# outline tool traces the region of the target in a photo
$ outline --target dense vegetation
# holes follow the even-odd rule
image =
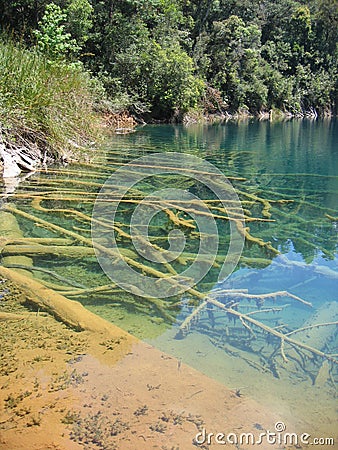
[[[30,46],[35,46],[52,61],[64,59],[84,68],[98,78],[106,90],[109,99],[104,106],[111,109],[128,109],[138,117],[160,119],[179,118],[188,110],[228,113],[247,111],[254,113],[274,109],[301,115],[307,112],[322,114],[337,113],[337,44],[338,0],[90,0],[20,0],[2,1],[0,7],[0,23],[2,28]]]
[[[29,148],[36,145],[40,151],[46,151],[49,156],[63,154],[70,148],[76,148],[87,142],[89,137],[95,135],[95,123],[96,119],[93,113],[95,97],[95,85],[88,75],[84,71],[66,64],[51,64],[47,59],[42,57],[37,50],[28,50],[14,44],[10,41],[5,42],[0,39],[0,121],[1,141],[6,143],[7,147],[24,147]]]

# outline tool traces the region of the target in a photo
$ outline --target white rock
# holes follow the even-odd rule
[[[15,160],[15,157],[10,154],[5,150],[5,146],[2,144],[0,144],[0,156],[2,160],[3,164],[3,170],[2,177],[5,178],[14,178],[18,176],[21,172],[21,170]]]

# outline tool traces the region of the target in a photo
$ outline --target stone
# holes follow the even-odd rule
[[[6,151],[4,144],[0,144],[0,156],[2,160],[2,177],[5,178],[14,178],[18,176],[21,172],[21,170],[17,164],[15,156],[12,155]]]

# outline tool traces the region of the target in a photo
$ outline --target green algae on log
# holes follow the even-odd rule
[[[4,211],[0,210],[0,255],[2,255],[2,263],[5,264],[15,263],[30,266],[33,264],[32,259],[20,253],[15,256],[5,256],[2,252],[5,246],[8,239],[23,239],[23,233],[19,226],[15,216],[9,212]],[[30,276],[30,272],[26,270],[20,269],[22,273]]]
[[[31,192],[17,192],[12,196],[16,199],[21,199],[26,205],[30,199],[32,208],[37,211],[37,215],[15,208],[10,204],[5,207],[12,212],[36,225],[64,237],[44,238],[46,241],[27,241],[7,242],[2,245],[2,255],[8,257],[12,252],[16,255],[30,255],[37,259],[47,260],[50,255],[57,255],[57,272],[63,259],[79,257],[91,272],[94,253],[93,244],[85,233],[90,232],[91,214],[91,205],[97,195],[97,188],[102,187],[100,181],[112,172],[110,165],[121,165],[110,160],[108,166],[88,164],[78,165],[89,170],[82,173],[78,183],[74,176],[77,172],[73,170],[56,169],[52,172],[58,175],[60,179],[48,178],[40,178],[39,183],[33,181],[30,185]],[[288,196],[283,199],[280,193],[262,189],[258,186],[250,186],[250,181],[240,177],[233,177],[235,188],[245,206],[245,218],[251,228],[241,226],[241,232],[249,248],[253,247],[249,256],[241,256],[242,266],[267,267],[279,252],[280,246],[280,220],[293,218],[295,223],[303,226],[296,234],[299,243],[312,248],[322,248],[312,242],[311,235],[304,226],[310,222],[299,214],[300,208],[315,208],[314,204],[305,200],[300,196],[298,200]],[[107,237],[94,244],[96,249],[114,260],[117,254],[105,246],[109,244],[109,232],[114,232],[124,248],[120,250],[125,260],[138,270],[160,280],[158,285],[161,290],[161,279],[177,273],[178,269],[194,258],[194,244],[187,248],[172,264],[164,262],[161,271],[145,264],[141,256],[132,250],[132,241],[126,220],[134,207],[146,198],[149,185],[128,192],[122,203],[119,220],[113,223],[105,218],[98,218],[101,225],[106,229]],[[193,201],[183,207],[186,214],[179,212],[184,203],[166,200],[167,223],[151,227],[155,234],[150,238],[153,248],[161,253],[161,243],[165,241],[161,234],[161,227],[167,231],[176,227],[184,230],[194,242],[200,236],[194,222],[188,217],[189,213],[205,214],[205,211],[198,211]],[[127,308],[132,301],[118,297],[122,290],[113,284],[107,284],[102,278],[88,287],[80,288],[67,286],[66,279],[57,285],[41,280],[62,295],[82,300],[93,299],[99,294],[100,298],[114,305],[115,297]],[[266,331],[266,325],[253,317],[263,313],[275,314],[288,305],[261,308],[253,311],[244,309],[246,313],[232,313],[232,308],[225,312],[230,322],[235,320],[228,317],[237,317],[243,330],[253,339],[258,335],[257,328],[277,339],[276,350],[284,362],[291,360],[287,346],[289,341]],[[176,313],[180,310],[180,298],[169,298],[162,300],[150,298],[141,300],[150,305],[169,323],[174,322]],[[218,200],[209,198],[203,201],[209,206],[208,214],[215,219],[226,229],[229,219]],[[191,288],[187,292],[192,304],[196,305],[193,323],[203,311],[206,299],[211,295],[196,288]],[[247,292],[237,292],[233,291],[228,293],[238,303],[244,298],[259,303],[264,301],[264,296],[251,295]],[[160,187],[172,184],[179,187],[185,186],[182,180],[165,177],[157,183]],[[284,335],[298,331],[283,330],[276,327],[267,327]],[[134,305],[140,304],[139,293],[136,289],[130,297],[135,299]],[[213,266],[217,268],[222,262],[223,255],[217,254]],[[110,196],[102,200],[108,204],[117,200],[113,192]],[[229,205],[232,213],[231,220],[237,221],[236,209]],[[157,210],[158,204],[147,200],[147,205]],[[203,284],[203,289],[213,286],[208,278]],[[229,245],[225,233],[222,237],[222,245]],[[53,216],[61,226],[55,225],[48,220]],[[276,240],[268,234],[271,229],[275,230]],[[125,168],[126,174],[133,172],[133,168]],[[331,252],[325,250],[323,245],[324,253],[331,258]],[[81,228],[74,225],[75,221],[81,223]],[[264,227],[264,223],[271,224],[271,228]],[[188,188],[197,187],[188,183]],[[13,249],[17,243],[20,249]],[[163,263],[159,256],[157,262]],[[210,255],[204,255],[207,261]],[[256,323],[263,325],[261,329]],[[303,301],[304,306],[309,306]]]
[[[0,266],[0,276],[4,279],[9,280],[21,289],[28,301],[53,315],[69,326],[79,331],[89,331],[105,335],[111,335],[115,337],[118,335],[128,337],[130,343],[138,341],[121,329],[102,318],[92,313],[77,301],[71,300],[52,290],[47,288],[37,281],[13,270]]]

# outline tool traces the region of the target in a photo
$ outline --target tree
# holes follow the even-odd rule
[[[315,107],[319,112],[335,107],[338,87],[337,76],[338,0],[54,0],[53,5],[47,0],[15,0],[8,2],[0,0],[0,25],[30,45],[37,41],[41,50],[48,53],[50,58],[81,60],[84,66],[103,82],[106,90],[113,102],[124,108],[141,111],[147,110],[157,118],[166,118],[195,105],[206,84],[220,101],[221,109],[228,105],[230,111],[246,108],[253,112],[273,107],[300,112],[307,108]]]
[[[237,16],[230,16],[228,19],[214,23],[213,30],[209,37],[208,52],[210,55],[210,60],[208,77],[214,86],[224,93],[225,99],[231,106],[231,110],[235,111],[239,108],[250,108],[255,111],[258,111],[266,106],[267,96],[267,90],[262,81],[262,73],[260,66],[261,33],[259,27],[254,24],[246,25],[242,19]]]
[[[52,61],[64,60],[69,55],[76,52],[79,48],[75,39],[72,38],[70,33],[65,32],[65,25],[62,23],[65,22],[67,16],[65,12],[63,12],[59,6],[51,2],[46,8],[45,13],[38,25],[39,25],[39,29],[33,31],[37,41],[37,47]]]
[[[67,31],[71,34],[72,38],[76,40],[77,44],[81,49],[89,38],[89,33],[93,25],[92,20],[92,16],[93,8],[91,4],[88,0],[71,0],[66,9],[65,8],[66,19],[66,23],[65,27]]]

